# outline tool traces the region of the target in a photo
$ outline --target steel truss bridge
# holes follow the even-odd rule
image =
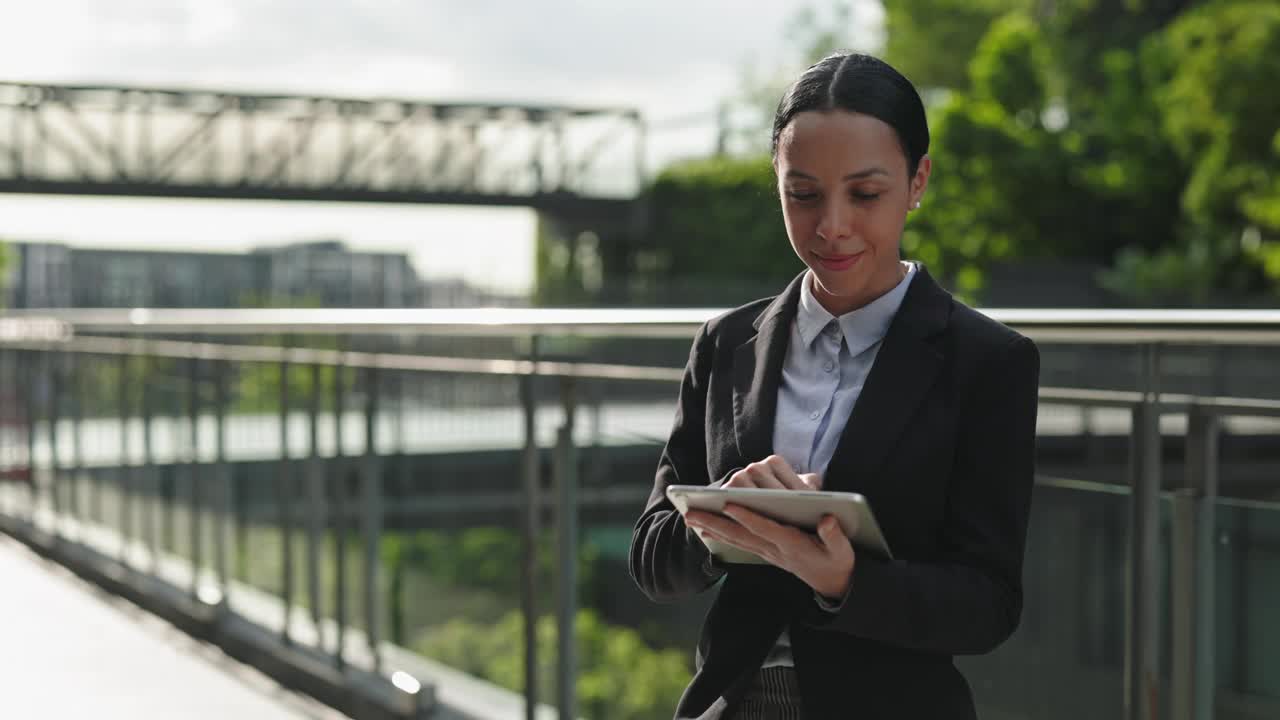
[[[0,192],[32,193],[524,206],[576,217],[611,217],[629,208],[642,183],[645,124],[636,110],[472,103],[445,103],[123,87],[56,85],[0,82]]]

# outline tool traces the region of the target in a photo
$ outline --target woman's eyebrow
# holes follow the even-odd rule
[[[880,175],[889,176],[890,174],[887,170],[878,166],[875,166],[845,175],[842,179],[844,181],[862,179],[875,175]],[[797,170],[789,170],[786,174],[787,177],[794,177],[816,181],[816,177]]]

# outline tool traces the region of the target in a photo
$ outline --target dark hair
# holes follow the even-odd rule
[[[914,86],[894,68],[880,59],[865,54],[850,53],[831,55],[808,68],[786,91],[777,108],[772,130],[771,153],[775,158],[781,133],[798,113],[810,111],[844,110],[876,117],[892,127],[906,156],[909,177],[915,173],[920,160],[928,152],[929,134],[923,103]]]

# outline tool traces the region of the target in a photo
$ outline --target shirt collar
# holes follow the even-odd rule
[[[796,326],[804,346],[808,349],[831,320],[836,319],[851,354],[856,356],[882,340],[901,304],[917,268],[916,263],[904,262],[908,269],[903,279],[888,292],[864,306],[836,318],[829,313],[817,300],[811,289],[812,273],[807,273],[802,284],[796,320]]]

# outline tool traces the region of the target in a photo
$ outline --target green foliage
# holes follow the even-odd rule
[[[1244,216],[1243,200],[1271,190],[1277,167],[1274,152],[1280,120],[1280,93],[1273,91],[1280,72],[1280,5],[1258,2],[1208,6],[1186,14],[1148,48],[1154,72],[1163,82],[1156,94],[1167,136],[1182,156],[1192,162],[1192,175],[1184,196],[1184,209],[1209,221],[1236,223]]]
[[[535,276],[538,280],[535,291],[535,300],[542,305],[556,305],[574,302],[599,291],[603,283],[603,271],[599,237],[591,232],[574,233],[560,226],[552,219],[544,214],[539,214],[535,234]]]
[[[189,361],[159,357],[129,356],[122,361],[119,356],[77,356],[76,387],[81,415],[86,418],[103,417],[119,417],[123,413],[130,417],[141,417],[144,412],[144,398],[152,416],[185,416],[189,411]],[[65,392],[70,393],[74,388],[66,387]],[[120,408],[123,400],[125,409]]]
[[[1015,164],[1018,159],[1027,157],[1037,139],[1028,131],[1015,125],[998,105],[957,95],[936,115],[937,151],[932,153],[935,169],[923,208],[911,216],[902,241],[903,255],[923,261],[937,275],[955,278],[956,290],[969,297],[982,290],[981,268],[989,261],[1010,257],[1023,251],[1034,236],[1032,223],[1009,196],[1029,196],[1024,180],[1028,172]]]
[[[462,671],[519,693],[524,689],[523,615],[510,609],[519,603],[523,546],[519,531],[503,527],[477,527],[454,531],[389,532],[383,535],[380,550],[388,590],[384,595],[391,640]],[[637,630],[608,624],[598,613],[585,609],[578,612],[574,629],[578,662],[577,698],[583,718],[670,719],[673,705],[691,678],[690,655],[686,649],[656,649],[649,646]],[[276,527],[245,526],[236,547],[236,577],[273,593],[282,592],[282,535]],[[554,701],[558,640],[554,618],[541,616],[537,624],[540,700]],[[578,569],[580,603],[589,608],[610,591],[599,577],[600,555],[593,546],[582,545]],[[321,570],[322,614],[329,614],[336,587],[337,537],[331,531],[321,538]],[[554,549],[552,533],[547,531],[539,541],[540,608],[552,608],[552,572]],[[292,537],[295,602],[306,608],[308,593],[295,590],[307,587],[305,533],[298,531]],[[349,578],[356,577],[365,555],[360,536],[352,533],[344,540]],[[358,625],[365,615],[362,593],[350,592],[348,614]],[[180,507],[176,537],[180,544],[187,538],[189,517]],[[190,548],[182,544],[176,551],[189,554]]]
[[[0,279],[7,279],[7,275],[6,271],[12,260],[13,251],[8,245],[4,243],[2,238],[0,238]],[[0,280],[0,289],[4,289],[2,280]],[[3,302],[0,300],[0,308],[3,308]]]
[[[1029,258],[1056,258],[1107,268],[1098,281],[1132,302],[1190,304],[1255,302],[1280,292],[1280,94],[1273,89],[1280,72],[1280,5],[1259,0],[1127,0],[1118,3],[1093,0],[886,0],[887,58],[925,91],[932,133],[933,173],[922,211],[911,214],[902,241],[905,255],[928,263],[932,271],[969,300],[981,302],[985,271],[994,263]],[[639,301],[670,301],[679,282],[706,284],[709,304],[724,303],[728,282],[775,288],[800,268],[787,244],[766,149],[769,129],[765,122],[749,129],[758,139],[742,157],[685,162],[662,173],[645,194],[652,221],[629,266]],[[789,36],[797,59],[817,59],[848,33],[849,5],[833,3],[834,12],[821,16],[810,8],[798,14]],[[763,121],[798,67],[776,76],[755,75],[746,88]]]
[[[1186,12],[1161,33],[1150,38],[1140,54],[1160,128],[1175,156],[1187,167],[1188,175],[1180,193],[1180,225],[1175,242],[1148,253],[1134,252],[1110,274],[1109,281],[1118,286],[1130,283],[1143,291],[1139,295],[1154,300],[1190,292],[1192,299],[1205,300],[1216,291],[1248,296],[1270,287],[1272,293],[1280,290],[1280,156],[1280,95],[1271,90],[1280,74],[1280,8],[1270,2],[1214,3]]]
[[[1049,61],[1043,39],[1037,26],[1025,14],[1013,13],[995,21],[981,41],[970,63],[969,70],[975,97],[998,104],[1009,115],[1021,118],[1022,124],[1032,126],[1038,124],[1040,114],[1046,106],[1048,94],[1047,82]]]
[[[965,62],[973,56],[992,23],[997,19],[1013,11],[1029,11],[1034,3],[1030,0],[884,0],[887,40],[884,52],[884,58],[920,88],[944,88],[960,90],[968,87],[970,79]]]
[[[233,406],[235,412],[267,412],[278,411],[281,406],[281,366],[277,363],[245,363],[238,365]],[[288,365],[286,379],[290,405],[293,410],[309,407],[310,399],[314,389],[311,366]],[[320,406],[322,410],[333,409],[338,368],[331,366],[319,366]],[[359,375],[354,368],[343,368],[343,384],[349,390],[356,387]]]
[[[733,281],[747,276],[769,282],[790,280],[801,267],[788,243],[777,196],[775,176],[768,156],[757,156],[748,159],[718,158],[690,162],[668,168],[655,180],[648,192],[648,200],[653,213],[649,234],[661,253],[654,261],[653,272],[656,277],[678,274],[686,269],[696,269],[698,275],[710,281]],[[680,239],[676,242],[662,242],[668,239]]]
[[[524,543],[519,531],[503,527],[476,527],[453,533],[428,530],[400,534],[384,539],[383,560],[387,567],[405,566],[426,571],[440,584],[490,592],[503,597],[517,597],[522,591],[522,578],[520,570],[524,562]],[[581,596],[588,602],[595,600],[600,593],[608,591],[598,583],[599,552],[593,545],[580,545],[576,572]],[[536,572],[541,579],[553,577],[556,559],[553,533],[549,530],[543,533],[538,542]],[[546,582],[538,584],[541,594],[537,600],[545,605],[553,602],[554,588]]]
[[[657,650],[647,647],[635,630],[609,625],[591,610],[580,610],[576,616],[574,630],[579,671],[576,692],[581,715],[588,718],[605,718],[621,720],[665,720],[691,677],[686,654],[678,650]],[[490,627],[459,619],[428,633],[414,646],[414,650],[514,691],[523,691],[523,622],[520,613],[512,611]],[[542,616],[537,623],[539,698],[555,699],[557,636],[554,618]]]
[[[1276,15],[1280,8],[1259,2],[1217,3],[1182,12],[1190,3],[1172,0],[1105,3],[1079,0],[1056,3],[1052,12],[1036,20],[1018,13],[994,21],[969,60],[969,90],[952,94],[933,119],[935,173],[928,198],[931,207],[904,236],[904,248],[928,261],[931,249],[922,239],[936,239],[945,268],[956,268],[958,286],[972,291],[987,260],[1034,255],[1082,259],[1113,266],[1100,280],[1120,294],[1145,303],[1206,303],[1227,293],[1239,298],[1260,291],[1264,275],[1277,285],[1275,235],[1280,213],[1275,143],[1280,97],[1267,89],[1280,70]]]
[[[649,719],[670,718],[671,708],[690,678],[687,653],[680,650],[654,650],[646,645],[637,630],[609,625],[591,610],[579,610],[575,624],[579,671],[577,689],[582,716],[593,718]],[[473,528],[457,533],[426,531],[400,535],[383,543],[384,563],[394,577],[401,566],[423,569],[442,585],[468,588],[509,598],[519,596],[524,548],[517,532],[506,528]],[[412,646],[416,651],[517,692],[522,691],[524,678],[523,623],[521,613],[513,610],[491,624],[471,618],[456,618],[422,631]],[[538,621],[540,697],[547,701],[555,697],[556,649],[558,645],[554,618],[544,617]],[[578,575],[581,601],[590,607],[608,590],[598,582],[599,552],[585,544],[579,557]],[[539,542],[538,573],[540,578],[551,578],[555,554],[550,532]],[[543,582],[537,603],[545,609],[554,601],[551,584]],[[392,610],[393,632],[396,612]]]
[[[261,412],[278,411],[281,406],[281,372],[279,363],[244,363],[236,366],[233,407],[236,412]],[[297,298],[249,292],[240,296],[239,306],[246,308],[321,308],[320,297],[312,295]],[[296,409],[306,407],[315,388],[311,374],[311,368],[290,365],[286,378],[291,406]],[[319,382],[320,406],[322,410],[332,408],[338,370],[331,366],[321,366]],[[312,349],[337,349],[338,341],[335,336],[307,335],[306,346]],[[346,368],[343,377],[346,389],[354,388],[357,376],[353,369]],[[260,343],[268,345],[283,345],[285,338],[280,336],[258,337]]]
[[[1062,95],[1075,114],[1093,113],[1109,92],[1108,56],[1117,51],[1133,53],[1187,8],[1200,4],[1202,0],[1056,0],[1051,5],[1043,4],[1039,6],[1053,9],[1036,18],[1044,29],[1054,60],[1057,91]]]
[[[1046,193],[1044,188],[1070,185],[1074,159],[1065,138],[1045,126],[1041,119],[1048,108],[1048,63],[1041,34],[1035,24],[1019,13],[997,20],[969,63],[973,92],[955,92],[931,112],[933,172],[922,211],[913,215],[903,237],[903,255],[924,261],[937,274],[949,280],[955,290],[972,301],[980,297],[984,284],[984,268],[993,262],[1019,257],[1095,257],[1106,253],[1082,233],[1073,206],[1064,203],[1062,193]]]

